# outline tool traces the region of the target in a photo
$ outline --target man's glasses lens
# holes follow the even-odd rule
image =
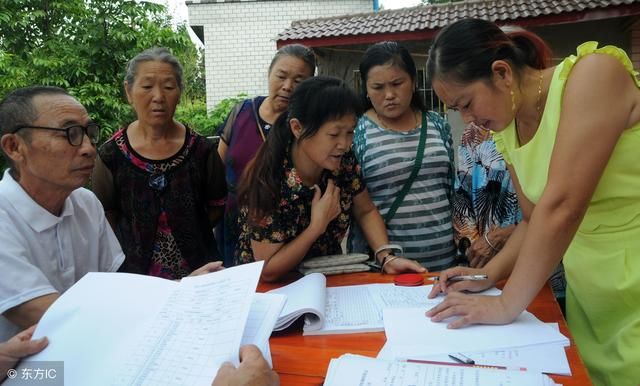
[[[67,130],[69,141],[72,145],[77,146],[81,145],[84,137],[85,131],[92,144],[96,145],[99,140],[100,133],[100,129],[99,125],[95,124],[89,124],[86,128],[78,125],[69,127]]]

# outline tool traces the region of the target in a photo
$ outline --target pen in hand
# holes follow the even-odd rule
[[[453,276],[448,278],[447,281],[453,281],[451,282],[460,281],[476,281],[487,280],[488,278],[489,277],[485,274],[477,274],[473,275],[461,275]],[[438,282],[439,278],[440,277],[434,277],[433,280]]]

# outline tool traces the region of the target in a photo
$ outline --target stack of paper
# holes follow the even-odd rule
[[[309,324],[317,325],[319,329],[324,323],[324,313],[326,293],[326,277],[319,273],[312,273],[288,285],[269,291],[268,294],[277,294],[286,296],[287,301],[274,327],[274,331],[279,331],[289,327],[296,320],[300,317],[306,315]]]
[[[65,361],[65,383],[71,385],[95,385],[134,384],[157,385],[210,385],[220,365],[226,360],[238,364],[238,353],[241,342],[254,343],[268,352],[268,338],[284,303],[283,296],[267,295],[254,297],[263,262],[244,265],[201,276],[186,278],[179,282],[141,275],[118,273],[89,273],[59,298],[44,315],[33,337],[48,336],[50,343],[44,351],[31,357],[29,361]],[[253,306],[255,313],[249,313]]]
[[[571,376],[571,371],[564,344],[541,344],[522,347],[514,347],[503,349],[471,351],[449,352],[455,355],[460,354],[475,361],[479,365],[489,365],[510,368],[525,369],[544,373]],[[385,345],[378,355],[378,359],[389,359],[404,360],[409,359],[442,362],[453,362],[452,358],[446,353],[420,353],[421,349],[414,347],[409,349],[412,355],[407,355],[403,348],[392,345]],[[557,330],[557,323],[546,323]]]
[[[542,372],[570,375],[570,370],[564,348],[570,341],[555,328],[542,322],[529,312],[523,312],[514,322],[504,325],[473,325],[458,329],[448,329],[447,325],[451,320],[440,322],[433,322],[425,315],[425,308],[389,308],[384,310],[383,316],[387,342],[378,355],[379,359],[423,359],[452,362],[449,353],[461,353],[480,364],[532,369]]]
[[[423,364],[394,361],[388,361],[347,354],[331,360],[325,381],[324,386],[360,385],[375,386],[427,386],[436,385],[459,386],[551,386],[555,385],[552,379],[544,374],[526,371],[515,371],[466,366],[452,366],[432,364]]]

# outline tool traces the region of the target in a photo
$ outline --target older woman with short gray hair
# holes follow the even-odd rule
[[[124,81],[124,88],[128,101],[136,112],[137,119],[121,128],[100,149],[92,180],[93,189],[103,205],[108,218],[121,244],[126,256],[121,271],[146,274],[172,279],[180,279],[207,262],[220,260],[211,229],[222,215],[226,190],[223,165],[213,143],[173,118],[181,95],[183,78],[181,63],[165,48],[153,48],[144,51],[129,61]]]

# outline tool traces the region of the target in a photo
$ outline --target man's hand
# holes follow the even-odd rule
[[[253,345],[247,345],[240,348],[240,364],[237,369],[231,363],[227,362],[223,363],[213,381],[212,386],[279,386],[279,378],[276,372],[270,369],[268,364],[257,347]]]
[[[15,366],[19,360],[27,356],[40,352],[48,345],[48,341],[46,337],[35,340],[31,340],[34,331],[36,326],[35,325],[23,331],[7,341],[8,342],[0,343],[0,382],[7,373],[7,371]]]

